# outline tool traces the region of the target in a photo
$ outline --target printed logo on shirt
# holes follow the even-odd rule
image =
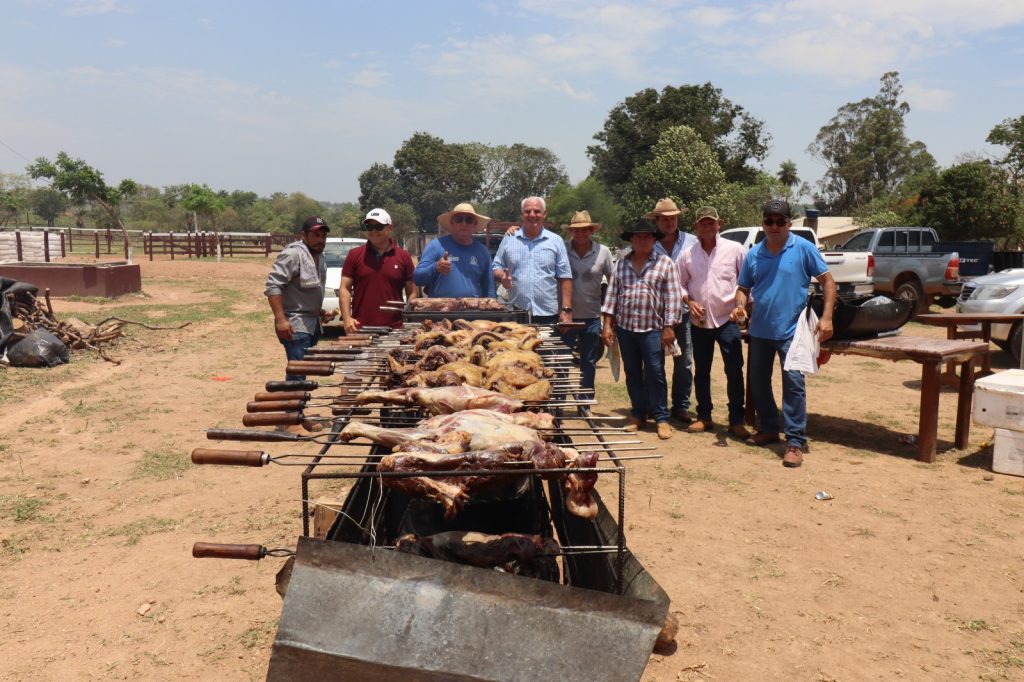
[[[471,266],[476,266],[478,265],[478,261],[476,257],[475,256],[471,256],[470,263]]]

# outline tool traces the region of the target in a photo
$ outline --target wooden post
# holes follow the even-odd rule
[[[111,231],[108,227],[106,230],[106,234],[107,254],[112,254],[112,236]]]
[[[957,406],[957,415],[955,437],[955,447],[962,450],[968,446],[972,407],[975,378],[974,364],[976,359],[972,357],[960,365],[961,372]],[[985,356],[989,356],[989,351],[986,351]]]
[[[94,229],[95,251],[95,258],[98,260],[100,256],[100,248],[99,231]]]
[[[43,233],[44,241],[43,239],[44,253],[44,262],[49,263],[50,261],[49,238],[49,234],[48,230],[44,227]]]
[[[16,257],[17,262],[22,262],[23,258],[23,250],[20,230],[15,230]]]
[[[148,249],[148,253],[151,263],[154,259],[153,246],[153,234],[151,230],[148,234],[148,240],[144,235],[144,249]]]
[[[73,229],[69,227],[67,231],[68,251],[74,252],[73,237]]]
[[[271,252],[271,239],[270,234],[266,235],[264,240],[265,244],[265,257],[269,257]]]
[[[227,236],[229,254],[230,258],[234,256],[233,249],[234,238],[230,235]]]
[[[918,460],[923,462],[934,463],[936,457],[939,395],[941,388],[939,373],[941,368],[938,362],[931,360],[927,360],[922,363],[922,375],[920,405],[920,416],[918,440]]]
[[[175,235],[173,231],[169,231],[168,235],[170,243],[170,249],[171,261],[175,260]]]
[[[64,231],[60,231],[60,239],[61,257],[62,259],[66,258],[66,243]]]
[[[126,260],[129,260],[130,256],[129,255],[129,247],[128,240],[129,239],[125,238],[123,239],[124,255]]]

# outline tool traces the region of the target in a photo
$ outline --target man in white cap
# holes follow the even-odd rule
[[[459,203],[453,210],[438,216],[438,225],[449,233],[433,240],[426,246],[414,272],[414,280],[417,285],[424,288],[428,296],[436,298],[471,297],[495,297],[495,288],[490,255],[486,247],[474,239],[474,233],[484,230],[490,221],[489,217],[477,214],[471,203]]]
[[[596,366],[600,346],[602,291],[602,280],[607,279],[610,283],[614,270],[614,263],[608,247],[592,240],[594,232],[602,226],[592,221],[588,210],[575,212],[567,228],[572,232],[567,250],[573,281],[572,305],[574,322],[586,325],[581,330],[569,329],[561,337],[569,348],[575,347],[578,338],[581,377],[580,386],[584,389],[594,389]]]
[[[684,305],[682,320],[675,327],[675,336],[682,351],[680,355],[674,357],[671,387],[671,415],[685,425],[693,421],[689,409],[693,381],[692,368],[692,346],[690,328],[689,310]],[[662,237],[655,245],[655,253],[666,255],[678,266],[683,254],[697,243],[697,238],[692,234],[679,230],[678,222],[681,211],[674,200],[670,198],[658,199],[653,211],[643,217],[655,222]]]
[[[414,268],[410,254],[397,245],[392,238],[392,221],[390,216],[383,208],[374,208],[366,214],[363,224],[367,234],[367,244],[352,249],[347,255],[342,268],[341,287],[339,291],[339,306],[346,333],[352,334],[357,332],[361,326],[384,326],[397,327],[401,325],[401,312],[380,310],[389,301],[402,300],[403,290],[408,301],[416,297],[416,290],[412,280]]]

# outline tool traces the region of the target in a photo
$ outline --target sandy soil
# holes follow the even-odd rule
[[[70,365],[48,370],[0,369],[0,661],[0,680],[119,679],[259,679],[264,676],[281,605],[273,581],[281,560],[252,563],[191,559],[193,541],[260,543],[270,547],[292,546],[301,531],[298,469],[191,468],[187,456],[210,426],[239,427],[245,404],[265,381],[283,374],[283,359],[261,291],[268,262],[251,259],[226,263],[142,262],[144,294],[110,303],[55,301],[58,314],[95,319],[114,314],[144,322],[191,325],[175,332],[133,329],[111,353],[123,362],[117,366],[78,352]],[[643,680],[911,680],[1024,679],[1024,479],[989,474],[991,429],[974,428],[968,450],[952,451],[955,393],[942,395],[938,462],[922,465],[899,436],[916,432],[920,366],[837,356],[809,385],[811,451],[802,469],[784,470],[775,451],[751,448],[719,435],[678,433],[667,443],[642,433],[665,459],[631,464],[627,490],[628,544],[670,596],[681,625],[675,654],[652,657]],[[625,405],[625,392],[602,365],[598,376],[600,411],[616,412]],[[714,376],[719,419],[725,407],[719,365]],[[312,497],[343,497],[338,486],[320,485]],[[941,337],[938,329],[910,325],[905,333]],[[615,499],[611,481],[600,486],[607,500]],[[835,500],[815,501],[818,490],[828,490]],[[1008,357],[996,354],[995,365],[1007,367]],[[287,451],[314,451],[310,444]]]

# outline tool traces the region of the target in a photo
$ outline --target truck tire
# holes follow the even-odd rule
[[[915,280],[907,280],[899,285],[896,289],[894,293],[895,298],[912,302],[914,314],[928,313],[929,303],[920,284]]]

